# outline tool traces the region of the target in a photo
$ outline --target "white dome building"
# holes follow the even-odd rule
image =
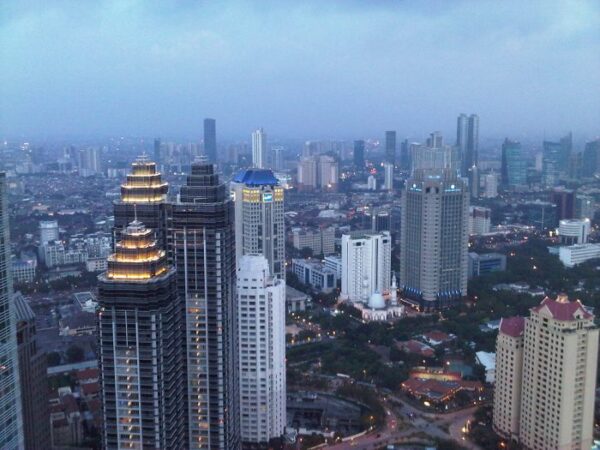
[[[358,303],[353,306],[361,310],[362,318],[365,321],[388,321],[402,316],[404,312],[404,307],[397,304],[395,283],[392,284],[391,292],[386,293],[387,300],[378,290],[373,293],[365,304]]]

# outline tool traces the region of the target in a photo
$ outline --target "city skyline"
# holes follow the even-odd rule
[[[233,2],[225,6],[185,3],[169,5],[108,1],[85,7],[69,1],[50,4],[38,2],[10,3],[1,21],[0,39],[3,51],[0,94],[7,106],[0,115],[0,137],[24,136],[42,137],[120,135],[202,137],[202,118],[215,117],[219,123],[219,135],[245,139],[251,130],[262,125],[275,136],[328,138],[384,135],[382,130],[398,130],[400,136],[420,134],[422,130],[441,128],[447,136],[454,127],[451,119],[462,112],[476,111],[485,125],[484,136],[510,135],[523,142],[523,135],[560,136],[570,130],[586,139],[593,138],[600,113],[597,100],[600,93],[593,76],[600,71],[596,50],[600,42],[600,5],[594,2],[528,2],[526,9],[510,2],[500,6],[487,2],[423,2],[415,5],[387,2],[332,2],[325,6],[311,1],[284,8],[275,3]]]

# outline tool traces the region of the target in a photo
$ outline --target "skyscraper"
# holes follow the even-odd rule
[[[267,153],[266,151],[267,147],[267,136],[263,128],[259,128],[252,133],[252,162],[254,168],[268,168]]]
[[[239,324],[239,361],[240,369],[239,380],[240,390],[241,436],[244,443],[266,445],[270,439],[282,436],[286,423],[286,379],[285,354],[285,281],[270,276],[268,260],[262,255],[245,255],[240,260],[237,275],[237,301]]]
[[[274,146],[272,149],[273,170],[277,171],[285,169],[284,168],[284,147],[280,146]]]
[[[408,180],[402,198],[401,245],[402,250],[400,280],[405,297],[412,300],[419,306],[428,310],[450,306],[453,302],[467,294],[468,239],[469,221],[469,198],[467,188],[453,170],[417,170],[412,178]]]
[[[337,160],[333,157],[328,155],[321,155],[318,157],[317,176],[317,182],[320,189],[326,191],[336,191],[339,178],[339,169]]]
[[[527,184],[527,163],[522,152],[521,144],[518,142],[509,140],[507,137],[502,146],[502,183],[505,189],[511,189],[528,185]]]
[[[153,148],[153,155],[154,161],[159,168],[160,166],[162,161],[161,154],[161,140],[160,138],[156,138],[154,139]]]
[[[57,221],[40,221],[39,225],[40,241],[40,246],[48,243],[59,239],[59,227]]]
[[[355,140],[354,142],[353,159],[354,165],[356,169],[360,170],[364,169],[365,163],[365,140]]]
[[[401,170],[406,171],[410,170],[411,166],[411,158],[408,138],[401,142],[400,155],[400,166]]]
[[[549,141],[543,141],[542,171],[542,184],[547,187],[552,187],[557,184],[561,176],[567,174],[572,150],[572,133],[569,133],[557,142]]]
[[[385,131],[385,161],[394,165],[396,162],[396,131]]]
[[[216,133],[216,123],[215,119],[205,118],[204,121],[204,153],[208,159],[208,161],[214,164],[217,162],[217,156]]]
[[[237,328],[235,302],[235,266],[234,206],[225,184],[221,182],[212,165],[197,161],[191,168],[191,173],[180,191],[179,202],[169,205],[168,239],[171,256],[176,268],[177,286],[180,297],[185,304],[185,355],[186,378],[183,389],[187,396],[188,441],[184,448],[195,449],[226,450],[239,448],[239,414],[237,344]]]
[[[440,148],[443,146],[443,137],[441,133],[442,132],[436,131],[429,134],[431,135],[427,138],[426,143],[427,147],[435,149]]]
[[[176,289],[175,270],[167,264],[166,252],[160,248],[152,230],[148,229],[139,221],[133,221],[121,234],[113,255],[108,258],[108,271],[99,276],[99,310],[98,314],[99,366],[101,370],[104,425],[102,438],[104,448],[183,448],[185,434],[184,383],[181,356],[182,307]]]
[[[312,156],[306,156],[302,157],[298,163],[297,176],[298,186],[298,190],[303,192],[312,191],[317,188],[317,158]]]
[[[133,221],[137,219],[147,227],[155,231],[161,248],[165,248],[166,240],[166,203],[169,183],[162,181],[161,173],[157,171],[156,163],[148,160],[146,156],[140,156],[132,165],[132,172],[127,175],[126,182],[121,185],[121,199],[114,201],[114,230],[116,236]]]
[[[12,283],[10,271],[10,244],[8,207],[6,177],[5,173],[0,172],[0,309],[3,313],[3,318],[0,322],[0,361],[2,365],[0,376],[0,448],[10,450],[23,448],[23,430],[19,376],[17,345],[14,320],[15,310],[12,298]]]
[[[524,323],[513,319],[507,324],[501,326],[497,343],[496,380],[497,387],[494,399],[494,427],[502,435],[517,440],[525,448],[556,449],[587,449],[592,447],[599,329],[594,322],[594,316],[578,301],[569,301],[566,295],[559,295],[556,300],[547,297],[536,307],[530,309],[530,317],[525,319]]]
[[[374,292],[382,293],[389,291],[391,280],[391,237],[389,231],[367,232],[352,235],[346,234],[342,236],[342,283],[341,296],[355,302],[366,302]]]
[[[468,123],[468,118],[466,114],[463,113],[458,116],[457,121],[457,132],[456,145],[460,151],[461,159],[465,155],[467,148]]]
[[[599,173],[600,173],[600,138],[586,143],[582,158],[582,175],[585,177],[591,177]]]
[[[269,270],[273,277],[285,279],[285,234],[284,211],[284,190],[270,170],[249,169],[239,173],[232,179],[232,188],[235,200],[235,225],[236,247],[236,259],[238,263],[242,256],[248,254],[261,254],[266,257],[269,263]]]
[[[41,349],[37,342],[35,315],[21,293],[16,293],[13,298],[16,311],[16,324],[21,394],[23,421],[24,443],[26,450],[45,450],[51,447],[50,418],[49,411],[46,355]]]
[[[384,189],[389,191],[393,191],[394,173],[394,165],[391,163],[388,162],[384,163]]]

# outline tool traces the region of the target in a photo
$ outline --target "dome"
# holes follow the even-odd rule
[[[383,297],[381,293],[377,292],[374,292],[371,296],[368,303],[368,307],[372,309],[384,309],[386,305]]]

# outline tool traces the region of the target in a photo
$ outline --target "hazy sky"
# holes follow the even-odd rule
[[[478,112],[483,136],[524,135],[555,137],[570,129],[583,138],[600,134],[600,0],[563,1],[386,1],[382,0],[246,1],[121,0],[117,1],[3,0],[0,9],[0,137],[36,136],[41,137],[117,135],[201,137],[202,118],[216,117],[219,137],[248,137],[252,129],[263,125],[272,136],[307,138],[379,136],[387,129],[397,129],[400,135],[420,136],[435,129],[454,132],[456,114]]]

